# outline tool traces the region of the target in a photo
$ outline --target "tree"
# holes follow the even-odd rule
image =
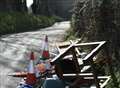
[[[26,0],[0,0],[0,11],[4,11],[2,12],[7,11],[7,12],[10,11],[26,11],[27,9],[26,4]]]
[[[114,85],[110,87],[113,88],[119,88],[120,83],[117,77],[120,79],[120,74],[118,74],[120,69],[119,70],[120,65],[119,64],[120,60],[119,56],[120,58],[119,48],[120,50],[120,38],[119,40],[120,34],[120,29],[119,31],[120,24],[120,20],[117,18],[120,18],[120,13],[119,9],[120,9],[118,2],[119,4],[120,2],[119,0],[112,1],[114,0],[88,0],[87,4],[86,2],[86,7],[83,9],[81,13],[79,13],[82,7],[78,5],[77,5],[74,7],[79,9],[75,9],[74,14],[74,19],[73,28],[75,33],[78,32],[77,35],[78,36],[84,40],[82,41],[100,41],[102,40],[107,41],[106,47],[105,48],[103,52],[106,54],[102,54],[100,55],[105,56],[107,60],[112,62],[107,64],[110,65],[109,70],[109,72],[112,78],[112,80],[111,84],[113,84]],[[80,25],[82,24],[83,21],[84,23],[84,25]],[[117,74],[118,76],[115,75]]]
[[[34,0],[32,7],[33,11],[33,13],[38,14],[49,16],[50,14],[50,10],[48,9],[50,9],[48,4],[48,0]]]

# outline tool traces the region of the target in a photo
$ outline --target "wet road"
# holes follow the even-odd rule
[[[29,59],[29,53],[32,48],[35,51],[39,51],[41,49],[41,45],[45,35],[48,35],[49,40],[50,50],[51,52],[54,48],[55,42],[60,42],[64,36],[65,35],[65,31],[70,27],[70,23],[68,22],[59,22],[61,23],[56,23],[52,26],[47,28],[41,29],[37,31],[32,32],[28,32],[15,34],[2,36],[0,39],[0,88],[16,88],[20,80],[21,79],[15,78],[14,78],[7,76],[10,73],[15,71],[19,71],[23,70],[24,71]],[[35,55],[38,56],[38,54]]]

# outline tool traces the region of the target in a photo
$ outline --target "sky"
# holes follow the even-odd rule
[[[34,0],[27,0],[27,7],[30,7],[32,5],[33,1]]]

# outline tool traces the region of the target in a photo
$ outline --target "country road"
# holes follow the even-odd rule
[[[65,22],[55,23],[53,26],[46,28],[41,29],[37,31],[31,32],[19,33],[17,34],[5,35],[0,38],[0,88],[16,88],[16,87],[21,79],[15,78],[14,78],[7,76],[10,73],[15,71],[19,71],[23,70],[24,71],[26,66],[28,62],[29,57],[29,53],[31,49],[38,51],[41,49],[41,45],[45,35],[48,35],[49,43],[51,52],[54,48],[55,41],[56,42],[61,42],[65,34],[65,31],[70,27],[70,23],[67,21]]]

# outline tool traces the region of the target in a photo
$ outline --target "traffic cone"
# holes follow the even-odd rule
[[[35,84],[37,79],[36,79],[34,67],[34,63],[35,57],[34,59],[34,54],[35,53],[31,52],[30,60],[28,69],[28,73],[26,79],[26,84],[30,85],[34,85]]]
[[[18,77],[22,78],[27,77],[27,72],[16,72],[8,74],[8,76],[17,77]]]
[[[45,40],[43,44],[42,51],[42,59],[45,60],[49,59],[50,56],[49,51],[48,38],[47,34],[45,37]]]
[[[49,70],[51,66],[50,67],[50,63],[46,63],[48,62],[50,58],[49,49],[48,40],[48,36],[46,34],[45,39],[43,43],[42,50],[40,58],[40,61],[38,65],[37,64],[37,69],[40,73],[44,73],[45,71]]]

